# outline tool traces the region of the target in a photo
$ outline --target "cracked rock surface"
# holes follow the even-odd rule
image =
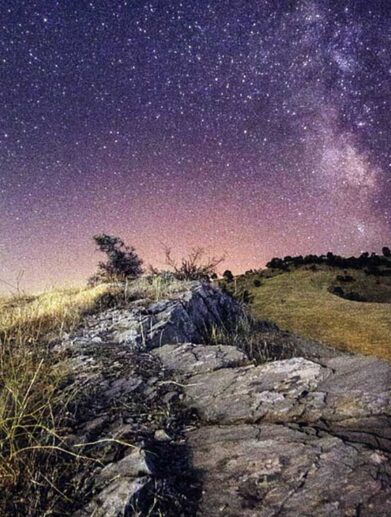
[[[188,438],[193,455],[193,463],[203,481],[203,494],[200,507],[200,515],[250,516],[299,515],[350,516],[391,515],[391,466],[390,461],[391,441],[391,368],[386,362],[370,358],[344,356],[339,358],[323,360],[323,365],[301,358],[278,361],[255,367],[239,367],[191,376],[185,389],[187,405],[197,408],[202,423],[199,429],[189,433]]]
[[[381,452],[359,445],[354,446],[328,434],[320,436],[280,425],[265,423],[259,425],[240,424],[223,426],[208,426],[189,433],[188,439],[193,452],[193,465],[203,474],[203,494],[198,515],[219,516],[258,516],[262,517],[277,516],[323,516],[390,515],[391,507],[389,484],[391,472],[388,456]]]
[[[185,374],[195,374],[211,372],[219,369],[237,366],[248,362],[247,356],[235,347],[227,345],[223,346],[217,346],[197,345],[189,343],[178,345],[166,345],[153,351],[153,354],[158,357],[169,370]]]
[[[261,517],[284,516],[391,516],[391,366],[378,359],[345,354],[281,331],[274,325],[264,324],[263,341],[278,348],[278,360],[258,365],[236,346],[202,344],[206,329],[211,326],[231,327],[242,310],[230,297],[209,285],[195,284],[192,288],[174,299],[153,303],[136,303],[125,309],[111,309],[88,318],[80,331],[61,344],[75,373],[75,383],[81,394],[79,416],[69,440],[86,443],[87,451],[100,458],[100,464],[80,473],[80,504],[74,515],[84,517],[91,515],[114,517],[134,515]]]

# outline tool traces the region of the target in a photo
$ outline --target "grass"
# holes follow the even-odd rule
[[[49,345],[51,339],[73,329],[80,323],[83,313],[92,309],[107,290],[107,285],[90,289],[57,290],[37,296],[4,297],[0,299],[0,511],[1,515],[38,515],[43,499],[51,493],[63,498],[57,482],[63,474],[57,465],[59,456],[70,456],[71,452],[66,450],[62,443],[61,435],[65,421],[68,402],[60,388],[68,373],[55,366],[60,358],[51,352]]]
[[[109,290],[109,286],[102,285],[94,288],[59,290],[50,291],[37,296],[17,296],[0,298],[0,338],[3,344],[11,341],[21,345],[40,342],[42,338],[46,340],[55,334],[57,335],[64,331],[68,331],[78,325],[83,313],[93,308],[100,297]]]
[[[271,333],[248,314],[242,314],[231,328],[227,328],[219,326],[214,326],[206,332],[205,341],[206,344],[215,345],[225,345],[234,346],[245,353],[246,357],[256,364],[262,364],[268,362],[292,357],[293,351],[289,343],[284,342],[281,344],[275,332]]]
[[[42,515],[41,511],[44,507],[47,515],[59,515],[70,492],[69,486],[63,491],[65,472],[73,467],[77,471],[76,463],[82,460],[81,450],[69,448],[64,442],[69,420],[68,410],[75,396],[69,389],[63,390],[70,373],[59,367],[61,357],[53,352],[50,343],[76,328],[86,313],[109,306],[120,306],[130,301],[142,298],[155,301],[170,297],[186,289],[189,283],[162,277],[143,277],[125,286],[106,284],[91,288],[54,290],[35,296],[21,295],[10,297],[0,297],[0,515]]]
[[[169,298],[179,293],[187,290],[192,282],[180,280],[170,277],[166,278],[163,276],[155,275],[157,276],[145,276],[133,281],[127,286],[126,285],[124,291],[125,297],[135,300],[144,298],[155,302]]]
[[[251,310],[256,317],[273,321],[283,329],[295,332],[303,337],[314,339],[334,346],[339,349],[375,356],[391,360],[391,303],[361,302],[346,300],[329,292],[330,286],[343,285],[336,281],[336,276],[342,274],[341,270],[322,266],[315,271],[305,268],[299,268],[290,272],[274,275],[253,274],[240,277],[236,281],[240,289],[248,289],[252,297]],[[369,298],[387,299],[390,288],[390,278],[380,278],[355,270],[346,270],[355,279],[349,288]],[[259,287],[254,286],[254,280],[258,280]]]

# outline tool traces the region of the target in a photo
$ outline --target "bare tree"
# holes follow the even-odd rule
[[[171,248],[165,246],[165,251],[166,265],[172,269],[175,277],[180,280],[209,280],[211,276],[216,273],[216,267],[224,261],[225,257],[207,257],[204,248],[200,247],[193,248],[187,256],[181,258],[179,263],[171,256]]]
[[[16,276],[15,283],[11,283],[3,279],[0,279],[0,283],[6,285],[12,294],[15,294],[19,296],[25,293],[21,287],[21,282],[25,273],[22,269]]]

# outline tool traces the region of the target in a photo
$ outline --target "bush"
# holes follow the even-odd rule
[[[344,292],[342,288],[338,286],[337,287],[333,287],[328,290],[333,294],[337,296],[344,297]]]
[[[343,283],[347,283],[355,281],[354,277],[345,273],[344,275],[338,275],[336,276],[336,280]]]
[[[223,274],[223,278],[228,282],[233,282],[234,278],[234,277],[231,271],[229,270],[225,270]]]
[[[178,280],[192,281],[195,280],[202,280],[209,281],[211,277],[215,275],[217,266],[224,260],[224,257],[205,257],[205,252],[203,248],[197,247],[199,248],[193,248],[187,257],[182,257],[179,264],[172,258],[170,248],[165,248],[166,262],[167,265],[172,268],[174,277]]]
[[[347,300],[352,301],[366,302],[367,300],[365,297],[356,292],[352,291],[344,291],[341,287],[337,286],[338,287],[333,287],[328,290],[333,294]]]
[[[99,251],[104,252],[107,256],[107,261],[98,263],[98,272],[89,279],[89,285],[96,285],[100,283],[116,281],[124,281],[137,278],[143,273],[142,265],[143,261],[138,256],[134,248],[126,245],[120,238],[105,234],[100,234],[93,237]]]
[[[366,268],[369,271],[375,271],[378,267],[383,266],[387,267],[390,265],[391,251],[388,247],[383,247],[383,255],[378,255],[375,253],[364,252],[358,257],[343,257],[329,252],[325,255],[314,255],[298,256],[294,257],[290,256],[286,256],[282,259],[276,257],[266,264],[266,267],[270,269],[277,269],[283,271],[289,271],[291,266],[308,266],[315,271],[317,265],[323,265],[345,269],[362,269]]]

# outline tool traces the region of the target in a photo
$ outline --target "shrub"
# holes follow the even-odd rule
[[[384,257],[390,258],[391,256],[391,252],[390,248],[385,246],[385,247],[382,248],[382,252]]]
[[[363,296],[356,292],[352,291],[344,291],[341,287],[337,286],[338,287],[331,287],[329,290],[331,293],[344,299],[351,301],[355,301],[364,302],[368,300]]]
[[[283,260],[279,258],[275,257],[273,259],[266,264],[266,267],[270,269],[284,269],[285,265]]]
[[[345,273],[344,275],[338,275],[336,276],[336,280],[340,282],[347,283],[355,281],[354,277]]]
[[[89,279],[89,285],[96,285],[100,283],[116,281],[124,281],[137,278],[143,273],[142,265],[143,261],[138,256],[134,247],[127,246],[120,238],[105,234],[100,234],[93,237],[99,251],[104,252],[107,256],[107,261],[98,263],[98,272]]]
[[[343,297],[348,300],[353,301],[366,302],[367,300],[365,297],[358,293],[353,291],[349,291],[351,292],[345,292]]]
[[[187,257],[182,257],[179,264],[172,258],[170,248],[165,248],[166,262],[167,265],[172,268],[174,277],[178,280],[184,280],[188,281],[197,280],[204,280],[209,281],[212,276],[216,273],[217,266],[224,260],[224,257],[205,257],[205,250],[200,247],[193,248]]]
[[[233,327],[228,329],[223,327],[212,327],[208,336],[206,336],[206,343],[214,345],[229,345],[234,346],[244,352],[246,356],[256,364],[262,364],[271,361],[289,358],[294,356],[294,349],[291,343],[287,342],[286,335],[280,332],[277,326],[270,322],[254,320],[250,315],[244,313],[235,323]]]
[[[233,282],[234,278],[234,277],[231,271],[229,270],[225,270],[223,274],[223,278],[228,282]]]
[[[337,296],[344,297],[344,292],[342,288],[338,286],[337,287],[333,287],[329,289],[329,291]]]

